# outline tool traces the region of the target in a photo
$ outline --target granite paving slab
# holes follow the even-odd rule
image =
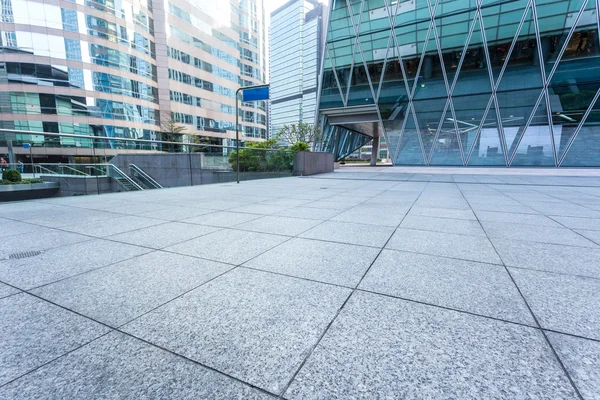
[[[596,279],[522,269],[510,268],[512,275],[543,329],[544,328],[577,335],[592,339],[600,340],[600,284],[600,280]]]
[[[548,338],[552,344],[580,392],[584,400],[596,400],[600,399],[600,342],[580,338],[551,332],[547,332]]]
[[[146,253],[152,250],[144,248],[121,243],[107,241],[100,239],[95,239],[45,251],[39,255],[20,259],[13,259],[0,261],[0,280],[23,289],[30,289],[66,278],[80,273],[85,272]]]
[[[269,215],[247,222],[236,225],[234,229],[246,230],[250,231],[282,235],[291,236],[295,236],[311,228],[320,223],[319,221],[308,219],[295,218],[279,216]]]
[[[228,229],[222,229],[222,230],[212,233],[175,245],[167,247],[164,250],[187,255],[238,265],[253,258],[258,255],[276,246],[289,239],[289,237],[262,233]]]
[[[266,252],[244,264],[249,267],[323,282],[352,287],[356,286],[379,252],[376,248],[298,238],[294,238]]]
[[[113,332],[41,368],[10,384],[0,388],[0,398],[9,399],[75,399],[79,400],[98,399],[143,399],[147,398],[166,399],[246,399],[259,400],[274,399],[274,397],[189,361],[121,333]]]
[[[0,356],[0,386],[7,383],[32,370],[106,333],[109,329],[99,324],[25,293],[21,293],[0,299]]]
[[[451,308],[500,319],[531,325],[536,325],[520,294],[503,266],[454,259],[420,254],[383,250],[361,283],[360,289]]]
[[[400,228],[394,233],[386,247],[390,249],[457,258],[474,261],[501,264],[501,261],[489,240],[484,237],[427,231]]]
[[[350,293],[349,289],[242,268],[238,268],[224,275],[123,327],[125,331],[219,370],[274,393],[279,393],[285,386],[308,352],[326,328]]]
[[[127,261],[117,263],[107,267],[98,269],[33,290],[32,293],[111,326],[117,327],[161,305],[215,277],[231,268],[231,265],[214,262],[181,255],[157,251],[143,255]]]
[[[375,392],[378,398],[427,399],[510,399],[523,398],[556,399],[577,399],[577,395],[539,330],[517,325],[381,296],[359,292],[354,294],[294,380],[286,393],[286,399],[332,399],[371,398]]]
[[[219,228],[215,227],[177,222],[166,223],[106,237],[106,239],[141,246],[149,247],[159,249],[186,241],[219,230]]]
[[[383,247],[394,231],[394,227],[369,225],[335,221],[327,221],[303,233],[299,237],[344,243],[367,246],[379,247]]]

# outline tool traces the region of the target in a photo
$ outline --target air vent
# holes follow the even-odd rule
[[[8,256],[8,259],[21,259],[36,256],[41,254],[43,252],[41,251],[27,251],[25,252],[21,252],[12,254]]]

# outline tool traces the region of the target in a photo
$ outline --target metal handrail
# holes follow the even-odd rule
[[[116,171],[119,176],[127,181],[139,190],[144,190],[141,186],[132,179],[121,170],[119,168],[112,164],[104,164],[107,168],[107,175],[114,178],[114,176],[111,176],[110,172],[109,172],[111,168],[115,171]]]
[[[204,147],[225,148],[235,150],[237,146],[228,146],[207,144],[203,144],[179,142],[165,141],[146,139],[137,139],[113,137],[97,136],[93,136],[73,134],[42,132],[7,129],[1,128],[0,133],[12,133],[26,135],[32,135],[56,137],[64,137],[85,139],[92,140],[116,141],[125,142],[132,142],[154,144],[183,145],[194,147]],[[280,151],[277,149],[256,149],[254,150],[269,151]]]
[[[134,164],[130,163],[129,165],[130,169],[133,169],[136,173],[140,174],[143,178],[149,181],[151,185],[158,189],[162,189],[163,187],[155,180],[144,171],[140,168],[138,167]]]
[[[60,168],[72,170],[76,172],[76,174],[85,175],[83,176],[88,176],[90,175],[82,171],[80,171],[67,165],[64,165]]]

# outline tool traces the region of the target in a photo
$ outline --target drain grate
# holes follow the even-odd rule
[[[43,252],[41,251],[24,251],[26,252],[15,253],[8,256],[8,259],[21,259],[36,256],[41,254]]]

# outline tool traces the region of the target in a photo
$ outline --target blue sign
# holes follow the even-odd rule
[[[269,100],[269,89],[268,85],[263,87],[253,88],[249,88],[245,90],[242,90],[242,101],[246,102],[249,101]]]
[[[24,149],[28,149],[30,148],[30,144],[28,143],[23,143],[23,147]]]

